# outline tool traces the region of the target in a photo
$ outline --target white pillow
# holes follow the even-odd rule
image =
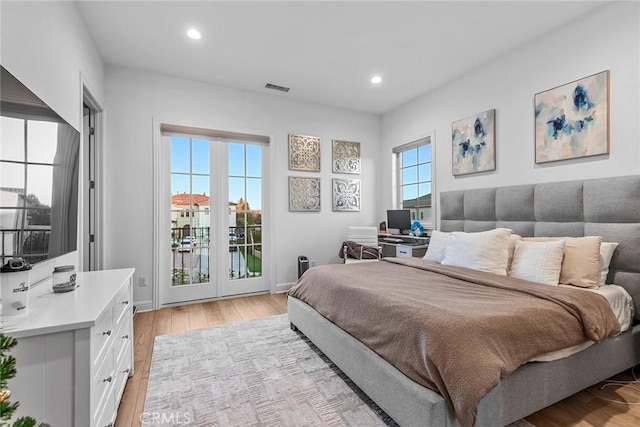
[[[600,246],[600,253],[599,255],[600,267],[599,286],[603,286],[606,285],[606,281],[609,271],[609,266],[614,252],[616,248],[619,244],[611,242],[602,242]]]
[[[515,250],[512,263],[509,272],[509,276],[544,284],[558,286],[564,252],[565,240],[549,242],[540,242],[520,241],[516,242]]]
[[[473,233],[455,232],[450,233],[446,243],[445,254],[442,264],[447,265],[464,267],[488,272],[503,276],[507,275],[508,251],[511,229],[499,228],[493,230],[482,232]]]
[[[444,258],[445,247],[450,233],[443,232],[436,230],[432,230],[432,232],[428,246],[427,251],[424,256],[423,259],[436,262],[441,263]]]
[[[507,271],[508,271],[512,263],[512,261],[515,249],[516,243],[522,239],[521,235],[511,233],[510,237],[508,251],[508,256]]]

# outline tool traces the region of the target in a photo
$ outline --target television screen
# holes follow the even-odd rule
[[[77,250],[78,206],[78,186],[80,133],[57,114],[16,78],[1,66],[0,109],[0,220],[0,263],[5,264],[8,258],[16,256],[23,257],[29,263],[35,263]]]
[[[387,229],[398,229],[401,234],[407,234],[410,229],[411,225],[411,219],[410,210],[406,209],[401,210],[387,210]]]

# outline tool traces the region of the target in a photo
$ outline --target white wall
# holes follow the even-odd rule
[[[11,2],[3,1],[0,6],[0,62],[10,72],[74,127],[81,131],[82,97],[81,73],[97,101],[101,102],[104,92],[104,65],[73,2]],[[37,264],[32,272],[32,282],[50,276],[54,265],[73,264],[78,268],[78,251],[72,254]]]
[[[81,130],[82,96],[80,81],[81,72],[97,99],[102,101],[104,92],[104,64],[73,2],[64,1],[34,2],[3,1],[1,5],[1,47],[0,54],[2,65],[74,127]]]
[[[523,46],[519,49],[384,115],[382,121],[382,151],[381,155],[382,195],[378,212],[382,213],[392,202],[391,147],[411,141],[416,136],[435,130],[437,201],[440,192],[453,190],[638,174],[640,170],[640,31],[639,27],[640,5],[636,2],[624,2],[605,6],[556,31]],[[533,98],[534,94],[607,69],[610,70],[610,155],[536,165],[534,158],[534,119]],[[451,122],[492,108],[496,108],[497,171],[456,177],[452,177]]]
[[[137,275],[151,278],[149,286],[139,287],[136,280],[133,299],[138,303],[147,303],[152,297],[152,257],[152,212],[153,171],[152,167],[153,119],[219,130],[228,130],[274,136],[270,149],[275,151],[272,157],[273,228],[275,243],[276,271],[271,276],[271,287],[288,284],[297,280],[297,255],[305,255],[321,264],[336,262],[340,242],[345,238],[348,226],[354,224],[373,225],[380,221],[376,216],[380,125],[378,116],[289,100],[285,97],[249,92],[117,67],[108,67],[106,81],[106,104],[108,109],[107,188],[107,268],[134,266]],[[333,213],[331,207],[331,177],[341,177],[331,172],[331,139],[343,139],[361,142],[362,158],[362,211],[357,213]],[[288,133],[317,136],[321,138],[321,174],[288,171]],[[289,176],[321,176],[321,213],[292,213],[288,211],[288,180]],[[341,175],[347,178],[357,178],[352,175]]]

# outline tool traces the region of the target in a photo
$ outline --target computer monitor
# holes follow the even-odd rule
[[[387,210],[387,229],[398,229],[400,234],[408,234],[411,227],[411,219],[410,210],[406,209],[400,210]]]

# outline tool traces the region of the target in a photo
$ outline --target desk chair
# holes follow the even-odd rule
[[[363,262],[377,262],[380,258],[381,252],[381,248],[378,242],[378,230],[376,226],[349,226],[348,232],[347,241],[351,241],[363,246],[364,248],[360,248],[366,250],[366,246],[377,250],[377,257],[370,259],[358,259],[347,257],[348,249],[347,244],[344,244],[342,250],[344,264]]]

